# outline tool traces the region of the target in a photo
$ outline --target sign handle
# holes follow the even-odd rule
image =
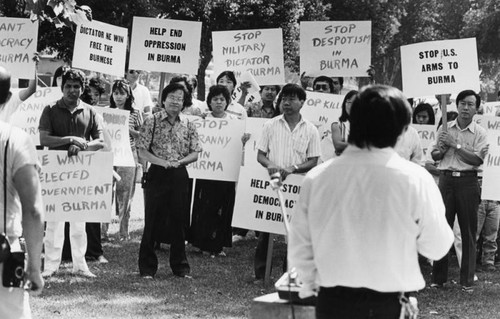
[[[275,234],[271,233],[270,232],[269,237],[268,246],[266,260],[266,264],[264,280],[264,285],[267,286],[270,284],[271,266],[272,261],[273,249]]]
[[[443,132],[447,132],[447,96],[446,94],[442,94],[441,97],[441,103],[442,121],[442,130]]]

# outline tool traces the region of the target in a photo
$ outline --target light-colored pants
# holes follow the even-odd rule
[[[45,250],[45,254],[44,271],[57,271],[60,265],[62,252],[64,241],[64,222],[47,222],[44,240]],[[70,222],[70,236],[71,252],[73,263],[73,271],[89,271],[88,266],[85,259],[85,255],[87,247],[87,237],[85,229],[85,222]]]
[[[0,318],[29,319],[31,318],[31,313],[29,303],[29,296],[28,292],[23,289],[19,288],[7,288],[0,284]],[[0,263],[0,274],[3,274],[3,263]]]
[[[135,191],[137,167],[125,167],[119,166],[115,168],[117,174],[121,176],[121,180],[116,183],[116,210],[119,217],[119,221],[120,225],[119,233],[120,237],[128,237],[129,233],[129,222],[132,203]]]

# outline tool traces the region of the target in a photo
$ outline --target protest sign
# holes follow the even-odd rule
[[[0,65],[6,68],[10,72],[12,77],[26,79],[34,79],[36,66],[35,62],[33,61],[34,55],[37,51],[38,27],[38,21],[33,22],[29,19],[0,17]]]
[[[285,234],[285,230],[283,216],[277,194],[270,186],[270,179],[267,171],[264,167],[256,168],[245,166],[241,168],[236,193],[234,210],[232,222],[232,227],[237,227],[278,234]],[[289,222],[293,217],[293,210],[298,200],[303,176],[301,175],[291,174],[285,180],[281,188],[283,195],[285,209],[288,216]]]
[[[41,167],[40,179],[42,188],[42,196],[45,207],[45,221],[109,222],[110,222],[112,209],[112,156],[112,152],[81,152],[69,158],[66,151],[45,151],[38,151],[38,156]]]
[[[242,157],[242,145],[241,138],[245,129],[245,122],[240,120],[231,120],[208,117],[204,119],[196,116],[185,116],[194,124],[197,129],[202,149],[202,153],[199,153],[198,160],[187,167],[190,178],[227,181],[237,181]]]
[[[479,125],[486,129],[487,133],[490,131],[495,131],[500,130],[500,117],[493,116],[481,115],[476,114],[473,118],[473,121]]]
[[[222,31],[212,32],[214,64],[214,74],[218,75],[222,72],[228,70],[234,71],[237,79],[246,71],[250,72],[260,85],[271,84],[280,84],[285,83],[284,61],[283,52],[282,29],[278,28],[276,29],[242,30],[234,31]]]
[[[498,191],[500,187],[500,130],[492,130],[488,132],[488,145],[489,143],[488,153],[485,158],[483,164],[483,175],[482,188],[481,199],[490,200],[500,200],[500,192]]]
[[[257,157],[258,151],[257,147],[261,137],[264,124],[270,119],[264,118],[246,118],[246,126],[245,133],[249,134],[249,138],[245,145],[244,150],[244,163],[243,163],[245,167],[262,167],[260,163],[257,162]]]
[[[134,17],[131,40],[129,69],[133,69],[149,71],[189,74],[197,74],[200,48],[201,30],[202,22],[138,17]]]
[[[430,158],[430,154],[432,145],[435,143],[437,136],[437,127],[434,125],[432,125],[412,124],[411,126],[415,128],[417,131],[420,138],[420,141],[423,153],[423,159],[427,159]]]
[[[466,89],[471,89],[477,92],[480,90],[479,81],[479,73],[476,43],[476,38],[469,38],[465,39],[425,42],[403,46],[401,46],[401,63],[402,71],[403,91],[407,97],[413,97],[424,96],[434,94],[445,94],[459,92]]]
[[[54,104],[58,100],[62,98],[62,92],[60,87],[38,87],[37,91],[32,96],[22,103],[12,115],[11,120],[12,125],[19,127],[29,134],[35,145],[40,145],[38,126],[39,128],[39,120],[43,111],[46,106]]]
[[[109,141],[113,155],[113,166],[125,166],[134,167],[136,166],[130,145],[129,130],[129,118],[130,112],[125,110],[100,107],[95,107],[96,112],[102,116],[104,129],[111,141]]]
[[[487,102],[483,104],[482,103],[483,110],[483,115],[496,116],[497,111],[498,112],[500,112],[500,101],[496,101],[494,102]]]
[[[330,94],[315,92],[307,92],[307,98],[301,110],[301,113],[304,118],[315,124],[319,131],[321,142],[321,161],[325,161],[335,156],[335,151],[331,135],[331,125],[333,122],[337,122],[342,112],[342,104],[345,97],[344,95]]]
[[[114,75],[119,77],[123,77],[125,73],[125,65],[127,45],[127,29],[93,20],[79,25],[76,31],[75,40],[72,63],[73,67]]]
[[[309,76],[317,76],[321,75],[330,76],[368,76],[367,71],[371,63],[371,21],[302,21],[300,24],[300,74],[304,73]]]

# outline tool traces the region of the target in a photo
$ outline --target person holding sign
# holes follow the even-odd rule
[[[68,69],[62,76],[62,87],[63,97],[54,104],[45,107],[40,118],[39,128],[41,145],[53,150],[68,150],[68,156],[76,155],[81,151],[97,151],[104,147],[103,132],[101,121],[97,117],[95,110],[91,106],[80,100],[84,87],[85,75],[80,70]],[[44,242],[45,246],[45,269],[43,273],[44,277],[50,277],[58,270],[61,260],[64,238],[64,222],[47,222],[46,233]],[[96,277],[89,269],[85,259],[85,254],[87,246],[87,238],[85,230],[85,222],[70,222],[70,241],[74,272],[86,277]]]
[[[313,91],[317,92],[326,93],[337,94],[341,94],[341,93],[343,86],[343,77],[336,77],[332,78],[325,76],[317,76],[313,81]]]
[[[232,95],[237,84],[236,77],[232,71],[225,71],[218,75],[216,82],[218,85],[222,85],[226,87],[229,91],[231,95]],[[247,118],[247,113],[244,107],[239,103],[233,100],[228,106],[226,112],[235,115],[240,119],[244,119],[243,120]],[[240,99],[240,102],[244,103],[244,97],[242,102]]]
[[[145,220],[138,261],[140,274],[143,278],[150,279],[154,277],[158,268],[158,259],[154,250],[155,240],[163,233],[167,233],[170,237],[170,266],[174,275],[187,278],[191,270],[185,254],[185,220],[189,215],[189,186],[186,165],[196,161],[201,148],[195,124],[185,117],[180,118],[179,114],[186,105],[186,99],[189,93],[183,85],[175,83],[165,87],[162,92],[162,102],[165,108],[146,119],[141,129],[137,145],[141,157],[151,163],[144,185],[145,209]],[[159,228],[166,223],[167,229]]]
[[[301,116],[300,111],[306,99],[306,92],[301,86],[294,84],[286,84],[281,91],[281,107],[283,111],[283,115],[278,116],[268,121],[264,126],[261,138],[257,147],[258,149],[257,161],[267,170],[270,176],[278,172],[284,181],[289,174],[305,173],[316,165],[320,154],[320,142],[319,133],[314,124],[306,120]],[[259,280],[265,277],[266,261],[269,239],[269,233],[260,233],[254,259],[255,278]]]
[[[359,91],[354,90],[350,90],[346,95],[342,104],[342,112],[338,122],[333,122],[331,125],[332,139],[335,150],[335,154],[338,156],[342,154],[342,153],[348,145],[349,127],[349,115],[352,104],[358,92]]]
[[[445,209],[434,180],[423,168],[400,157],[394,150],[398,138],[410,123],[411,111],[404,95],[395,88],[377,85],[365,87],[354,100],[350,114],[351,128],[349,138],[349,146],[339,158],[321,164],[309,172],[303,181],[299,199],[291,223],[288,246],[288,259],[291,267],[296,267],[298,280],[303,284],[299,293],[302,298],[317,294],[316,318],[400,318],[402,308],[415,311],[409,304],[407,292],[423,289],[425,284],[418,262],[417,252],[434,259],[440,258],[448,252],[453,240],[453,234],[445,218]]]
[[[116,182],[116,208],[120,226],[119,231],[120,240],[126,240],[130,239],[128,225],[129,227],[130,212],[135,191],[135,185],[137,170],[137,166],[132,167],[128,166],[116,166],[115,170],[121,179]],[[130,112],[129,117],[129,134],[130,144],[135,162],[138,163],[135,139],[139,138],[139,131],[143,121],[141,112],[133,107],[134,96],[132,95],[132,91],[128,81],[124,80],[116,80],[112,87],[112,93],[110,97],[110,108],[117,108]]]
[[[486,133],[485,129],[475,123],[473,118],[480,106],[480,96],[470,89],[458,93],[456,100],[458,112],[458,116],[456,120],[447,123],[447,131],[441,127],[438,131],[438,137],[431,154],[433,159],[440,162],[437,167],[440,171],[439,186],[446,208],[446,216],[449,224],[452,228],[457,214],[462,241],[462,259],[460,273],[460,283],[464,292],[472,292],[476,261],[476,247],[477,213],[480,200],[480,190],[477,173],[479,167],[483,162],[485,154],[484,150],[487,146]],[[433,263],[433,273],[431,287],[441,288],[447,280],[448,274],[448,255]]]
[[[216,255],[223,257],[227,255],[223,251],[223,247],[231,247],[232,239],[232,230],[231,226],[235,196],[235,182],[197,179],[195,191],[195,200],[193,206],[192,221],[190,231],[190,242],[196,247],[203,251],[209,252],[213,259]],[[215,85],[210,88],[207,98],[208,106],[211,111],[207,116],[208,117],[232,120],[237,120],[236,116],[225,112],[231,100],[229,92],[225,86],[219,85]]]
[[[280,91],[281,87],[278,85],[265,85],[260,87],[260,94],[261,98],[258,102],[254,102],[246,104],[245,107],[248,117],[267,118],[272,118],[280,114],[280,111],[278,107],[275,103],[276,98]]]
[[[43,224],[44,214],[38,168],[38,160],[35,147],[30,137],[23,130],[0,121],[0,142],[2,170],[1,196],[0,231],[1,242],[0,261],[0,274],[2,279],[6,278],[14,284],[5,285],[6,281],[2,280],[0,287],[0,318],[31,318],[28,292],[25,284],[31,283],[30,292],[34,295],[40,294],[44,286],[44,281],[40,273],[43,236]],[[11,97],[10,90],[11,75],[5,68],[0,67],[0,108],[5,107]],[[16,260],[26,266],[22,280],[15,285],[16,273],[14,272]],[[27,251],[22,251],[20,236],[24,236]],[[10,258],[6,252],[6,242],[7,238],[10,245]]]

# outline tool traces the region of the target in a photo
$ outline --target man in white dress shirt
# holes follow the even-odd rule
[[[424,289],[425,282],[419,268],[417,252],[431,259],[438,259],[446,254],[453,242],[453,234],[446,220],[444,205],[437,186],[429,173],[422,167],[400,157],[394,150],[398,138],[406,129],[410,122],[411,111],[406,99],[399,90],[386,86],[369,86],[362,90],[353,103],[350,116],[351,129],[348,141],[349,145],[341,157],[326,162],[311,170],[306,176],[302,185],[299,201],[291,221],[288,250],[288,259],[291,267],[295,267],[303,284],[300,295],[304,297],[313,294],[319,289],[316,310],[316,318],[366,318],[370,316],[384,318],[398,318],[401,310],[400,293]]]

